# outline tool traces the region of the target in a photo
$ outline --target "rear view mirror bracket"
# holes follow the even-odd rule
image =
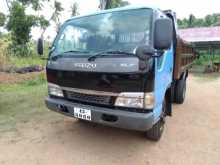
[[[37,41],[37,52],[39,55],[43,55],[43,38],[39,38]]]

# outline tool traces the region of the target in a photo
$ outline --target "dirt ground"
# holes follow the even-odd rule
[[[7,165],[67,165],[102,164],[162,165],[220,165],[220,79],[216,80],[203,80],[190,76],[188,83],[187,96],[184,105],[174,105],[173,111],[173,117],[167,119],[166,128],[161,140],[155,143],[145,139],[142,133],[107,127],[94,124],[82,123],[72,118],[64,117],[59,121],[50,120],[41,122],[32,122],[19,124],[16,132],[12,133],[6,133],[0,136],[0,165]]]
[[[0,72],[0,84],[13,84],[26,81],[27,80],[32,80],[32,79],[37,77],[38,76],[44,72],[33,72],[24,74],[12,73],[8,74],[10,73]]]

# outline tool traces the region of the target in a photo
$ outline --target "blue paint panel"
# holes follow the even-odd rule
[[[163,56],[159,58],[163,58],[161,59],[155,59],[156,64],[155,67],[155,90],[154,88],[155,99],[154,118],[155,123],[158,121],[162,110],[162,105],[166,90],[169,88],[172,82],[173,68],[173,58],[174,60],[173,53],[173,46],[172,48],[165,52]],[[160,61],[161,60],[163,61]]]

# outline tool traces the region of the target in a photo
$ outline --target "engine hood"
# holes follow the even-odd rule
[[[123,58],[118,57],[116,58],[99,58],[94,61],[90,62],[85,58],[62,58],[55,61],[48,61],[47,68],[46,67],[47,75],[47,81],[59,85],[63,87],[68,87],[82,89],[101,91],[110,92],[118,92],[116,93],[125,92],[143,92],[147,90],[152,91],[153,85],[153,73],[151,67],[144,62],[135,57]]]

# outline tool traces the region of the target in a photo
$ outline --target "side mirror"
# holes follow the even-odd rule
[[[40,37],[37,41],[37,52],[39,55],[43,55],[43,39],[41,38]]]
[[[173,25],[171,20],[167,18],[160,18],[155,21],[154,38],[154,48],[158,50],[161,50],[168,49],[171,45],[173,37]]]

